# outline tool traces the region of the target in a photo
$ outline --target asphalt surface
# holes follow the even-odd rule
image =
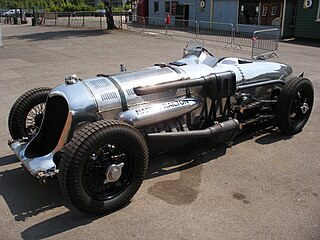
[[[7,145],[9,137],[7,125],[7,117],[13,103],[23,92],[34,87],[48,86],[53,87],[63,83],[65,75],[75,74],[82,78],[94,76],[98,73],[113,73],[119,71],[119,64],[125,64],[129,70],[178,59],[182,56],[182,50],[188,40],[184,39],[148,36],[124,31],[102,31],[78,30],[63,28],[2,25],[2,34],[4,48],[0,48],[0,214],[0,239],[146,239],[302,239],[320,239],[320,164],[319,160],[320,150],[319,129],[320,47],[293,42],[280,43],[279,59],[273,59],[290,64],[297,75],[304,70],[306,76],[312,80],[315,91],[315,102],[313,111],[309,121],[302,132],[292,137],[283,136],[274,129],[260,131],[238,137],[232,146],[193,146],[151,158],[147,177],[138,192],[129,204],[120,210],[108,215],[96,217],[90,217],[79,212],[67,202],[60,191],[57,180],[53,180],[42,186],[25,171]],[[250,57],[250,49],[237,50],[226,49],[220,44],[211,44],[206,47],[218,57],[229,56]]]

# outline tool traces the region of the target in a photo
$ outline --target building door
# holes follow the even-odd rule
[[[189,19],[189,5],[184,5],[183,14],[184,15],[183,20],[188,21]]]
[[[148,11],[148,2],[150,1],[144,0],[138,0],[137,3],[137,12],[138,16],[144,17],[148,17],[149,16]]]
[[[239,24],[247,24],[258,25],[259,23],[259,11],[260,1],[248,0],[240,0],[239,5]]]
[[[189,5],[185,5],[179,4],[180,5],[176,5],[175,26],[177,26],[182,27],[182,26],[186,27],[188,26],[189,14]]]
[[[284,14],[284,15],[282,18],[284,22],[283,25],[282,33],[281,34],[283,38],[290,38],[294,37],[295,33],[295,27],[296,21],[297,9],[298,1],[296,0],[286,0],[286,8]]]

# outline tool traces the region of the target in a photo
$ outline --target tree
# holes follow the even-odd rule
[[[105,1],[106,11],[106,17],[107,25],[107,29],[111,29],[112,30],[116,28],[114,22],[112,10],[111,3],[110,4],[109,0],[107,0]]]
[[[100,2],[97,4],[97,8],[100,9],[105,9],[105,6],[103,2]]]

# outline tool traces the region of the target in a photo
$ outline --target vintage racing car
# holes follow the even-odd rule
[[[149,149],[162,142],[185,143],[206,138],[211,144],[228,142],[244,129],[261,123],[270,122],[285,134],[292,135],[301,131],[309,118],[313,105],[314,95],[312,82],[301,75],[293,77],[291,67],[281,63],[261,61],[254,61],[236,58],[216,58],[202,46],[186,47],[183,59],[166,64],[156,64],[152,67],[109,75],[100,74],[93,78],[82,80],[73,75],[66,78],[63,84],[53,89],[47,88],[38,88],[25,92],[12,106],[8,119],[9,129],[12,138],[9,142],[10,147],[30,173],[42,182],[54,176],[58,176],[62,192],[80,211],[96,214],[113,211],[128,203],[140,187],[147,171],[149,156]]]

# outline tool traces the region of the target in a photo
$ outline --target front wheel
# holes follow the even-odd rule
[[[292,135],[297,133],[301,131],[308,120],[312,110],[314,98],[313,86],[310,80],[305,78],[300,77],[296,77],[289,80],[285,85],[282,90],[278,99],[276,110],[276,119],[277,125],[280,131],[285,134]]]
[[[67,146],[62,157],[59,169],[59,180],[61,189],[65,196],[80,210],[87,213],[96,214],[104,213],[113,211],[128,203],[140,187],[147,170],[149,155],[147,145],[142,135],[136,129],[129,125],[119,121],[99,121],[89,125],[78,131]]]
[[[9,131],[11,136],[14,140],[19,139],[26,137],[31,138],[35,136],[39,130],[44,115],[45,109],[46,100],[52,88],[41,87],[41,88],[32,89],[26,92],[18,98],[12,107],[9,114],[8,123]]]

